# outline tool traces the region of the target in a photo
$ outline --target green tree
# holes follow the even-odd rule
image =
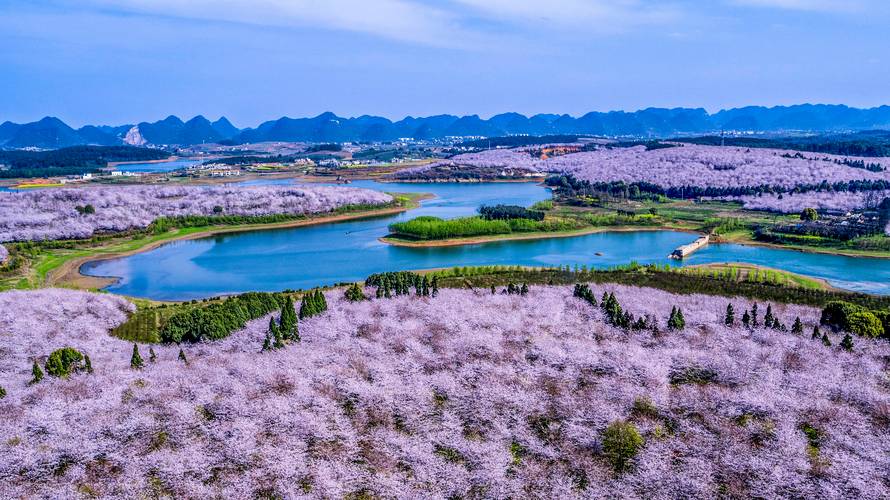
[[[815,221],[819,219],[819,215],[817,211],[813,208],[805,208],[800,214],[800,219],[803,221]]]
[[[59,378],[67,378],[72,371],[76,371],[83,359],[83,355],[72,347],[65,347],[52,352],[45,363],[45,367],[47,374]]]
[[[178,355],[178,359],[187,365],[188,365],[188,361],[186,356],[182,348],[180,348]]]
[[[679,307],[674,307],[668,320],[668,329],[675,331],[682,331],[685,327],[685,319],[682,311]]]
[[[431,281],[431,294],[432,298],[437,296],[439,292],[438,281],[438,276],[434,276]]]
[[[775,323],[776,319],[773,314],[771,304],[768,304],[766,313],[764,317],[764,326],[767,328],[773,328]]]
[[[140,354],[138,349],[138,345],[134,343],[133,348],[130,365],[132,369],[142,369],[144,366],[144,362]]]
[[[345,292],[345,298],[351,302],[359,302],[367,299],[361,287],[357,283],[353,283]],[[420,295],[419,287],[416,295]]]
[[[884,332],[884,328],[881,322],[872,312],[866,311],[860,311],[849,314],[848,321],[848,330],[853,333],[863,337],[874,338],[882,336]]]
[[[791,332],[795,334],[802,334],[803,332],[803,325],[799,317],[796,317],[793,325],[792,328]]]
[[[743,314],[742,318],[742,322],[743,324],[746,328],[750,327],[751,321],[750,312],[746,309]]]
[[[523,283],[520,289],[520,295],[524,296],[528,294],[529,290],[527,283]]]
[[[756,328],[759,326],[758,313],[758,306],[755,302],[752,307],[751,322],[752,327]]]
[[[157,356],[154,350],[153,351],[153,347],[150,347],[149,350],[149,362],[153,363],[156,362],[157,358]]]
[[[631,423],[622,420],[618,420],[611,423],[603,432],[602,446],[603,452],[606,457],[617,472],[622,472],[628,469],[632,461],[644,444],[644,440],[635,426]]]
[[[811,337],[813,339],[817,339],[821,338],[822,335],[818,326],[814,326],[813,331]]]
[[[298,325],[298,319],[293,300],[290,296],[288,296],[283,307],[282,306],[280,317],[280,336],[285,340],[299,340]],[[270,331],[271,329],[271,323],[275,321],[270,319]]]
[[[44,374],[36,360],[34,360],[32,367],[32,380],[28,383],[33,384],[39,383],[44,378]]]
[[[725,319],[724,321],[726,326],[733,326],[735,322],[734,310],[733,306],[730,302],[729,304],[727,304]]]
[[[830,347],[832,344],[830,339],[827,334],[828,333],[823,333],[822,338],[822,342],[826,347]]]
[[[4,389],[1,385],[0,387],[0,399],[1,399],[5,398],[7,394],[5,388]]]
[[[94,371],[91,362],[90,357],[86,354],[84,354],[84,369],[88,374],[92,374]]]
[[[846,333],[842,340],[840,345],[843,349],[848,351],[852,351],[853,347],[853,339],[850,333]]]

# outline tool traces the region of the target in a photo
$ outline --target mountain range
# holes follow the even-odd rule
[[[36,122],[21,124],[6,122],[0,124],[0,148],[9,149],[33,148],[50,149],[79,145],[183,146],[224,141],[233,144],[273,141],[308,142],[390,141],[400,138],[435,139],[448,137],[526,135],[579,134],[608,136],[665,138],[678,135],[711,133],[721,131],[764,133],[803,132],[835,132],[890,129],[890,105],[864,109],[840,105],[803,104],[799,105],[769,107],[753,106],[724,110],[711,114],[700,108],[649,108],[633,112],[591,112],[579,117],[553,114],[538,114],[530,117],[517,113],[503,113],[484,120],[478,116],[437,115],[426,117],[408,117],[394,122],[386,118],[367,115],[346,119],[329,112],[310,118],[281,118],[263,123],[255,128],[239,129],[224,117],[212,122],[200,115],[184,122],[175,115],[159,121],[115,126],[86,126],[76,129],[53,117],[46,117]]]

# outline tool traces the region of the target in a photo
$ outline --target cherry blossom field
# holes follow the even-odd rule
[[[647,182],[667,188],[689,186],[727,188],[746,186],[775,186],[790,189],[800,185],[866,180],[890,180],[890,172],[874,172],[834,162],[848,157],[820,154],[800,154],[803,158],[794,157],[798,152],[780,150],[713,146],[684,145],[676,147],[647,150],[643,147],[604,149],[555,157],[546,161],[546,170],[570,174],[579,179],[594,182],[624,181],[629,182]],[[867,158],[862,160],[872,163],[879,163],[885,168],[890,167],[890,158]]]
[[[772,310],[786,326],[801,317],[804,334],[722,325],[727,302],[733,302],[738,322],[748,301],[597,284],[593,295],[613,292],[623,307],[639,317],[648,314],[658,319],[660,333],[623,331],[606,325],[602,311],[573,296],[571,287],[532,287],[527,296],[443,289],[437,298],[401,297],[352,303],[342,298],[343,291],[327,292],[328,312],[299,322],[302,343],[260,353],[269,317],[258,319],[223,341],[184,346],[188,364],[177,359],[178,347],[153,346],[158,360],[149,361],[149,345],[140,346],[145,368],[130,369],[132,345],[107,334],[133,307],[115,296],[54,289],[0,293],[0,382],[7,394],[0,402],[0,494],[3,498],[104,496],[389,498],[504,497],[674,498],[741,497],[786,498],[886,498],[890,493],[890,382],[887,377],[890,344],[857,338],[852,353],[839,348],[840,335],[831,334],[831,348],[809,337],[820,311],[809,307],[777,305]],[[29,385],[32,362],[65,345],[88,353],[95,371]],[[631,422],[643,437],[638,454],[621,469],[613,466],[608,428],[617,421]],[[674,305],[685,313],[685,330],[668,331],[665,322]]]
[[[277,214],[306,215],[328,212],[347,205],[378,205],[393,201],[389,195],[372,190],[353,188],[321,186],[208,187],[192,186],[118,186],[112,187],[46,189],[23,192],[0,192],[0,241],[15,241],[80,238],[89,238],[95,233],[124,231],[130,229],[146,227],[159,217],[198,215],[227,215],[248,216]],[[87,205],[91,205],[96,213],[82,213]]]
[[[609,148],[563,155],[541,160],[530,154],[529,148],[499,149],[459,155],[437,163],[399,171],[398,176],[403,178],[420,177],[433,168],[457,168],[461,166],[490,169],[511,169],[531,172],[567,174],[592,183],[621,181],[650,183],[666,189],[687,187],[714,188],[768,187],[791,191],[794,187],[857,181],[890,181],[890,158],[864,158],[771,149],[710,146],[684,144],[674,147],[647,150],[644,146]],[[820,208],[837,210],[865,207],[869,192],[841,193],[814,191],[812,195],[818,198]],[[746,207],[757,209],[799,211],[809,205],[802,204],[804,198],[787,198],[771,203],[769,198],[755,201],[745,197]],[[881,166],[885,172],[877,172],[849,166],[858,162]]]

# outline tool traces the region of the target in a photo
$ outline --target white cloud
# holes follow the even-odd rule
[[[463,29],[454,13],[438,8],[423,5],[407,0],[215,0],[93,0],[84,3],[116,10],[174,17],[284,27],[311,27],[358,32],[401,41],[414,42],[437,46],[464,46],[476,41],[477,36]]]
[[[549,24],[558,27],[576,29],[582,29],[588,33],[602,33],[619,32],[635,26],[651,24],[667,24],[681,19],[681,9],[671,2],[642,0],[551,0],[544,2],[537,0],[453,0],[492,20],[511,20],[534,24],[542,28]]]
[[[858,0],[731,0],[735,4],[745,6],[773,8],[791,10],[826,12],[852,12],[864,10],[867,6],[868,1]]]

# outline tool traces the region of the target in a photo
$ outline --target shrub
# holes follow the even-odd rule
[[[2,399],[6,397],[6,390],[1,385],[0,387],[0,399]]]
[[[76,371],[80,368],[79,364],[83,361],[83,355],[72,347],[65,347],[56,350],[51,353],[45,364],[46,372],[50,375],[59,378],[66,378],[70,375],[72,371]]]
[[[367,299],[362,289],[356,282],[349,287],[345,293],[345,298],[351,302],[359,302]]]
[[[134,342],[130,365],[132,369],[140,369],[144,367],[144,362],[138,350],[138,346]]]
[[[890,310],[884,310],[882,311],[873,311],[873,313],[881,322],[883,326],[883,337],[889,339],[890,339]]]
[[[805,208],[800,215],[800,219],[803,221],[814,221],[818,220],[819,216],[818,212],[813,208]]]
[[[628,469],[632,461],[644,444],[644,440],[635,426],[631,423],[621,420],[612,422],[603,433],[603,440],[602,444],[603,452],[617,473]]]
[[[28,384],[36,384],[43,380],[44,374],[36,360],[32,364],[32,379]]]
[[[873,313],[866,311],[859,311],[851,314],[847,319],[848,327],[848,331],[863,337],[876,338],[884,334],[884,328],[881,322]]]
[[[827,325],[842,330],[849,330],[849,317],[854,313],[868,311],[864,307],[842,301],[831,301],[823,309],[820,320],[820,324]]]

